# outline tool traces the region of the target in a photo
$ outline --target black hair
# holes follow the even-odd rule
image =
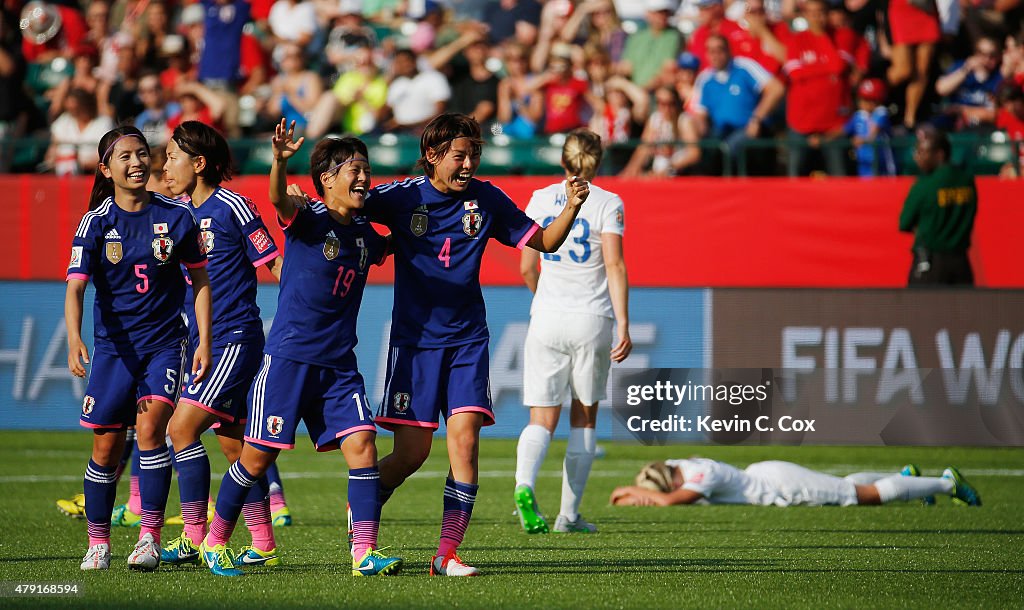
[[[114,145],[117,140],[126,136],[136,136],[145,147],[148,154],[150,148],[143,133],[137,128],[132,125],[122,125],[110,130],[99,140],[98,147],[99,163],[96,170],[89,200],[89,211],[96,210],[103,201],[114,193],[113,180],[103,175],[100,166],[108,163]]]
[[[367,146],[363,141],[355,137],[347,136],[342,138],[332,137],[327,137],[318,142],[311,154],[311,178],[318,195],[323,199],[325,192],[321,179],[321,175],[342,163],[358,155],[369,158]]]
[[[917,129],[919,139],[926,140],[932,149],[942,152],[946,162],[951,161],[952,148],[950,139],[945,131],[927,123]]]
[[[211,127],[198,121],[185,121],[176,127],[171,137],[181,150],[192,157],[203,156],[206,161],[206,165],[200,175],[208,185],[214,186],[231,179],[233,175],[233,162],[229,146],[221,134]]]
[[[417,168],[422,168],[427,176],[432,178],[434,174],[434,166],[427,158],[428,151],[432,149],[438,157],[443,158],[451,147],[452,142],[456,139],[465,137],[470,139],[474,147],[474,154],[478,154],[482,148],[483,142],[480,125],[473,117],[459,113],[445,113],[437,116],[427,124],[421,137],[420,148],[421,156],[417,163]]]

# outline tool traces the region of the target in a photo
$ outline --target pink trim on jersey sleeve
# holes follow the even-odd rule
[[[120,429],[126,426],[123,424],[95,424],[87,422],[80,420],[79,424],[83,427],[90,429]]]
[[[275,251],[256,261],[252,263],[255,268],[258,268],[266,264],[272,260],[280,256],[279,252]]]
[[[66,281],[73,280],[71,279],[77,280],[81,280],[87,282],[89,281],[90,277],[88,274],[76,273],[71,273],[67,275]]]
[[[184,266],[189,269],[193,269],[202,268],[206,267],[208,263],[208,259],[203,259],[202,261],[195,263],[183,262]]]
[[[515,248],[522,250],[530,239],[541,227],[535,222],[533,225],[526,233],[517,244]]]
[[[495,421],[492,411],[480,406],[466,406],[460,407],[451,410],[450,415],[467,412],[477,412],[481,413],[485,416],[483,425],[486,426],[493,425]]]
[[[244,436],[244,440],[249,443],[261,445],[279,449],[294,449],[295,445],[294,444],[276,443],[259,439],[253,438],[248,436]]]
[[[439,424],[435,422],[431,422],[382,417],[377,417],[373,420],[383,428],[387,430],[394,430],[396,426],[400,425],[424,428],[438,429]]]
[[[179,403],[188,404],[214,415],[221,419],[232,422],[234,418],[230,415],[216,410],[209,406],[188,398],[179,398]]]
[[[164,396],[156,395],[149,395],[141,397],[137,400],[137,404],[141,403],[144,401],[151,400],[165,403],[173,407],[174,403],[171,399]]]
[[[291,218],[287,219],[283,219],[278,213],[276,217],[279,227],[283,230],[287,230],[295,220],[299,212],[299,208],[294,208],[294,213]]]

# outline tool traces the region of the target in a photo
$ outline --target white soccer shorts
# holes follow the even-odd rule
[[[857,504],[856,486],[848,480],[812,470],[796,464],[782,461],[767,461],[752,464],[745,469],[748,475],[765,483],[775,490],[776,494],[773,504],[780,506],[808,505],[812,506],[831,505],[848,506]]]
[[[606,317],[588,314],[541,311],[532,315],[525,344],[524,365],[524,402],[527,406],[548,407],[561,406],[569,396],[578,399],[586,406],[606,399],[606,387],[609,373],[614,321]]]

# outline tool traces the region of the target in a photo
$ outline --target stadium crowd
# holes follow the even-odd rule
[[[328,133],[416,135],[441,110],[471,113],[491,135],[509,141],[546,138],[588,125],[613,149],[602,172],[632,177],[720,174],[739,161],[752,173],[888,175],[898,172],[903,155],[894,154],[889,139],[912,134],[915,126],[928,122],[947,130],[985,134],[1001,130],[1011,142],[1024,140],[1024,3],[1018,0],[681,0],[460,0],[93,0],[79,4],[76,0],[5,0],[0,18],[0,139],[49,134],[50,144],[41,168],[61,175],[92,173],[97,162],[96,141],[116,123],[134,123],[160,148],[178,123],[195,119],[213,126],[231,138],[265,136],[283,116],[314,140]],[[788,153],[778,162],[775,147],[748,146],[753,139],[771,139]],[[1020,164],[1011,157],[1002,173],[1014,176]]]

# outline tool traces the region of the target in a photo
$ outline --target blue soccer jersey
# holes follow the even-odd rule
[[[424,176],[374,187],[366,202],[365,215],[372,221],[386,225],[391,229],[395,259],[395,285],[391,344],[429,348],[450,347],[487,339],[486,312],[479,279],[482,256],[488,240],[492,238],[505,245],[522,248],[539,227],[502,191],[488,182],[474,179],[464,193],[443,194]]]
[[[284,230],[286,255],[282,269],[278,308],[265,348],[266,353],[299,362],[334,368],[347,368],[355,361],[352,351],[357,342],[356,331],[357,317],[370,265],[381,263],[386,253],[387,240],[378,234],[364,218],[356,216],[348,226],[337,222],[322,203],[314,201],[296,211],[296,215],[289,221],[280,223]]]
[[[219,347],[229,344],[263,339],[263,331],[259,308],[256,303],[257,287],[256,268],[279,256],[279,252],[255,206],[249,199],[220,186],[201,206],[192,210],[199,223],[200,233],[209,262],[208,269],[213,295],[213,346]],[[198,330],[195,320],[194,306],[189,285],[185,306],[190,328],[190,344],[193,348],[198,345]]]
[[[180,343],[186,334],[182,311],[186,287],[179,265],[191,268],[202,267],[207,264],[198,227],[189,204],[178,202],[151,192],[150,203],[136,213],[120,209],[110,196],[95,210],[85,214],[75,234],[67,279],[92,280],[95,287],[94,326],[96,348],[119,352],[150,353]]]

